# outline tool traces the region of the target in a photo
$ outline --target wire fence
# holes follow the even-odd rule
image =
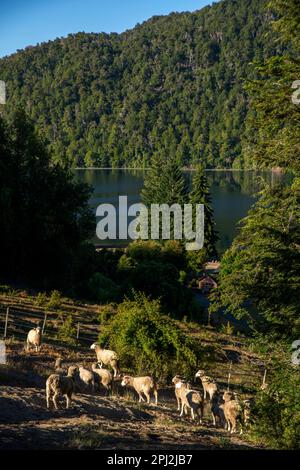
[[[67,341],[61,340],[61,329],[68,314],[62,315],[61,313],[47,312],[38,312],[0,304],[0,338],[7,339],[12,338],[17,339],[22,341],[26,341],[27,335],[30,330],[38,326],[42,327],[43,343],[53,343],[65,345],[71,341],[73,345],[80,347],[87,346],[98,340],[100,325],[76,321],[72,326],[72,331],[67,334]]]

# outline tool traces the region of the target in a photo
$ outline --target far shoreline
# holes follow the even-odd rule
[[[72,170],[80,171],[89,170],[87,171],[102,170],[133,170],[146,171],[150,170],[150,167],[73,167]],[[265,169],[251,168],[247,168],[243,169],[243,168],[238,169],[230,168],[205,168],[204,171],[218,171],[222,172],[227,171],[231,172],[246,171],[255,171],[259,172],[263,171],[278,172],[278,169]],[[196,171],[196,168],[189,168],[183,167],[182,170],[185,171]],[[282,173],[284,172],[282,169]]]

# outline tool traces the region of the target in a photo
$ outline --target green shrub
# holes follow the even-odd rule
[[[7,285],[0,285],[0,294],[9,294],[11,291],[11,287]]]
[[[110,320],[116,313],[116,307],[114,304],[110,303],[111,304],[104,305],[101,309],[100,313],[99,314],[99,318],[100,324],[105,324],[110,321]]]
[[[36,297],[34,303],[38,306],[44,306],[48,304],[48,298],[46,293],[44,293],[40,292]]]
[[[50,295],[50,296],[49,300],[47,304],[47,308],[54,310],[56,310],[60,308],[62,304],[62,297],[59,291],[55,290],[53,290]]]
[[[286,360],[276,358],[271,361],[272,369],[267,380],[268,384],[267,389],[258,393],[254,411],[254,423],[251,431],[254,438],[261,440],[270,447],[277,449],[300,449],[300,380],[299,367],[293,367],[290,362],[290,357]]]
[[[164,380],[176,374],[192,374],[197,363],[195,344],[180,330],[175,321],[162,314],[161,306],[159,300],[151,300],[141,293],[134,293],[134,300],[126,300],[118,306],[117,312],[111,320],[105,327],[100,337],[101,345],[109,346],[118,353],[123,370],[129,368],[134,374],[152,374],[157,378]]]
[[[221,327],[221,331],[222,333],[230,336],[234,334],[234,326],[229,322],[231,321],[227,321],[226,326],[224,323]]]
[[[87,285],[87,289],[88,297],[94,300],[99,303],[105,303],[113,301],[118,300],[118,287],[113,280],[107,277],[100,273],[95,273],[89,280]]]
[[[58,328],[57,337],[58,340],[65,343],[69,345],[76,345],[76,327],[73,316],[71,313],[68,314],[62,317],[62,320]]]

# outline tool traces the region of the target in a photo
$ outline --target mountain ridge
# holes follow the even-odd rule
[[[160,152],[166,157],[174,153],[183,166],[190,166],[200,162],[208,168],[235,167],[243,166],[241,139],[248,108],[248,102],[242,83],[253,74],[250,63],[275,54],[274,36],[269,27],[271,13],[264,9],[268,0],[224,0],[194,12],[183,12],[162,16],[155,16],[131,29],[120,33],[78,33],[30,47],[0,60],[0,79],[6,81],[8,100],[4,113],[10,116],[19,104],[25,108],[49,143],[55,159],[80,167],[85,166],[102,167],[143,166],[148,165],[154,153]]]

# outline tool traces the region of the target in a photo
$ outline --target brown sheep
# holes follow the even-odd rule
[[[215,394],[210,402],[210,410],[212,415],[213,421],[213,426],[216,426],[217,422],[220,426],[224,426],[225,422],[224,410],[221,406],[223,402],[221,397],[218,393],[216,394]]]
[[[98,344],[94,343],[93,343],[90,348],[96,351],[97,360],[100,366],[101,369],[104,363],[104,365],[112,367],[112,368],[114,372],[114,377],[116,377],[119,373],[119,365],[118,356],[116,352],[110,350],[102,349]]]
[[[53,374],[49,376],[46,382],[46,396],[47,408],[50,408],[50,400],[52,393],[53,395],[52,399],[54,404],[55,409],[58,409],[57,402],[57,398],[60,394],[66,396],[66,408],[68,409],[70,405],[73,392],[74,392],[74,383],[75,377],[78,372],[78,368],[74,366],[70,366],[68,370],[68,375],[64,376],[57,374]]]
[[[229,432],[234,433],[237,431],[237,424],[239,421],[241,428],[240,435],[243,431],[242,426],[242,420],[243,410],[240,401],[236,399],[233,393],[227,391],[223,395],[224,404],[219,407],[223,409],[226,422],[226,427]]]
[[[60,357],[58,357],[55,362],[55,374],[66,375],[67,375],[68,372],[67,369],[63,368],[62,365],[63,359]]]
[[[134,388],[137,393],[139,397],[139,402],[145,401],[142,395],[143,393],[146,397],[148,405],[150,402],[150,396],[151,392],[153,392],[155,399],[156,406],[158,402],[158,397],[157,386],[152,377],[148,376],[142,377],[138,377],[124,376],[121,384],[124,388],[124,386],[130,386]]]
[[[182,399],[182,408],[180,416],[182,416],[185,408],[189,408],[191,411],[191,416],[193,421],[195,419],[195,415],[197,414],[199,419],[200,424],[202,424],[202,422],[204,411],[204,400],[202,396],[199,391],[193,390],[187,390],[184,395]]]
[[[98,364],[94,363],[93,365],[92,363],[92,370],[96,378],[96,379],[107,391],[108,392],[112,389],[113,377],[111,373],[108,369],[98,368]]]

